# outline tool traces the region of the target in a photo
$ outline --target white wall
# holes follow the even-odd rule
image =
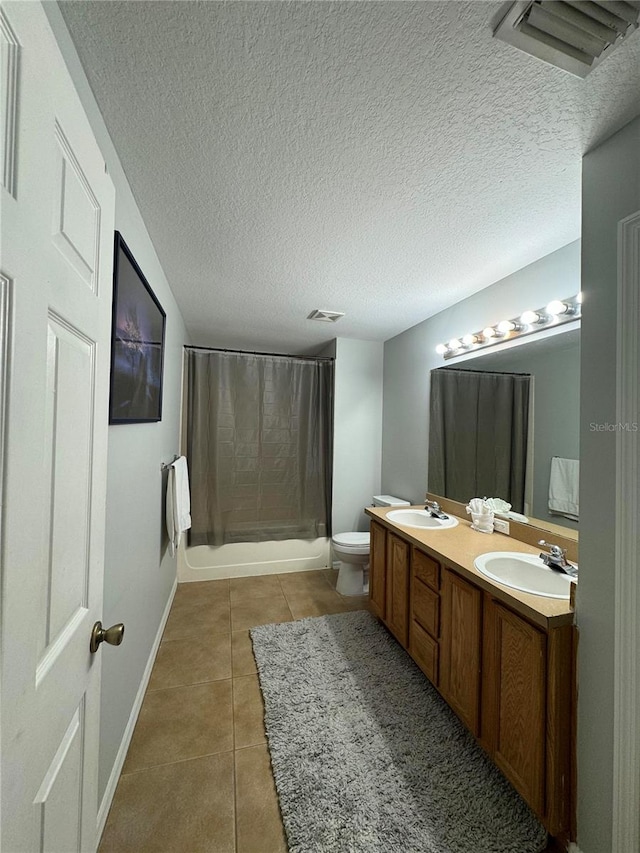
[[[579,651],[578,756],[578,842],[583,853],[601,853],[612,850],[614,636],[615,629],[614,582],[616,480],[615,432],[591,431],[591,423],[616,423],[617,227],[619,220],[640,209],[640,117],[585,156],[583,162],[582,287],[584,297],[581,344],[581,390],[580,579],[577,602],[580,637]]]
[[[160,469],[161,462],[172,459],[179,449],[180,404],[182,373],[182,347],[186,340],[185,326],[78,58],[56,4],[44,3],[45,8],[64,57],[94,131],[116,189],[116,229],[120,230],[166,313],[162,422],[155,424],[116,425],[109,428],[103,625],[125,622],[125,638],[121,648],[103,650],[99,778],[99,798],[103,797],[113,770],[115,761],[176,576],[176,560],[168,555],[163,522],[163,476]]]
[[[552,299],[572,296],[580,291],[580,243],[576,241],[501,280],[386,342],[384,352],[384,400],[382,462],[382,490],[417,503],[424,500],[427,484],[430,371],[446,363],[435,351],[437,344],[483,328],[504,319],[518,316],[525,310],[543,307]]]
[[[336,341],[334,429],[333,497],[332,528],[334,533],[349,531],[367,531],[370,526],[362,508],[371,505],[373,494],[379,494],[381,484],[383,343],[339,338]]]
[[[105,650],[102,672],[101,729],[99,772],[99,797],[105,791],[176,576],[176,558],[169,555],[164,520],[164,493],[167,475],[161,473],[161,462],[173,459],[179,451],[179,432],[182,347],[185,341],[184,325],[135,204],[118,180],[114,179],[116,186],[116,223],[167,314],[166,324],[162,422],[155,424],[114,425],[109,427],[106,530],[103,624],[124,621],[126,649]]]

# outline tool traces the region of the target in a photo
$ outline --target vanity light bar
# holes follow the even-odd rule
[[[553,300],[544,308],[525,311],[517,318],[503,320],[478,332],[465,334],[463,337],[453,338],[446,343],[437,344],[436,351],[446,360],[470,351],[475,351],[510,340],[533,334],[548,328],[555,327],[574,320],[580,316],[581,308],[581,294],[561,300]]]

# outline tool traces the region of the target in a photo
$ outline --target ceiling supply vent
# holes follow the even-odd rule
[[[494,37],[514,46],[527,53],[577,76],[584,77],[616,48],[639,26],[640,4],[637,0],[606,0],[599,2],[548,0],[518,0],[510,8],[494,32]]]
[[[335,323],[344,316],[344,313],[337,312],[326,310],[316,309],[308,315],[307,319],[325,322]]]

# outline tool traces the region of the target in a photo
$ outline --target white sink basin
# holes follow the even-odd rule
[[[407,509],[389,511],[386,517],[389,521],[409,527],[430,530],[435,530],[455,527],[458,523],[457,519],[451,516],[444,520],[433,517],[425,510]]]
[[[571,578],[565,574],[549,569],[538,555],[515,552],[492,552],[477,557],[474,561],[475,568],[489,578],[511,588],[536,595],[560,599],[569,599]]]

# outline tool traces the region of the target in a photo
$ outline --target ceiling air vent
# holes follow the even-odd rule
[[[495,37],[512,45],[531,55],[580,77],[584,77],[616,48],[637,28],[640,16],[640,0],[606,0],[602,2],[565,2],[554,0],[517,0],[510,8],[494,32]]]
[[[326,310],[316,309],[308,315],[307,319],[334,323],[344,316],[344,313],[337,312]]]

